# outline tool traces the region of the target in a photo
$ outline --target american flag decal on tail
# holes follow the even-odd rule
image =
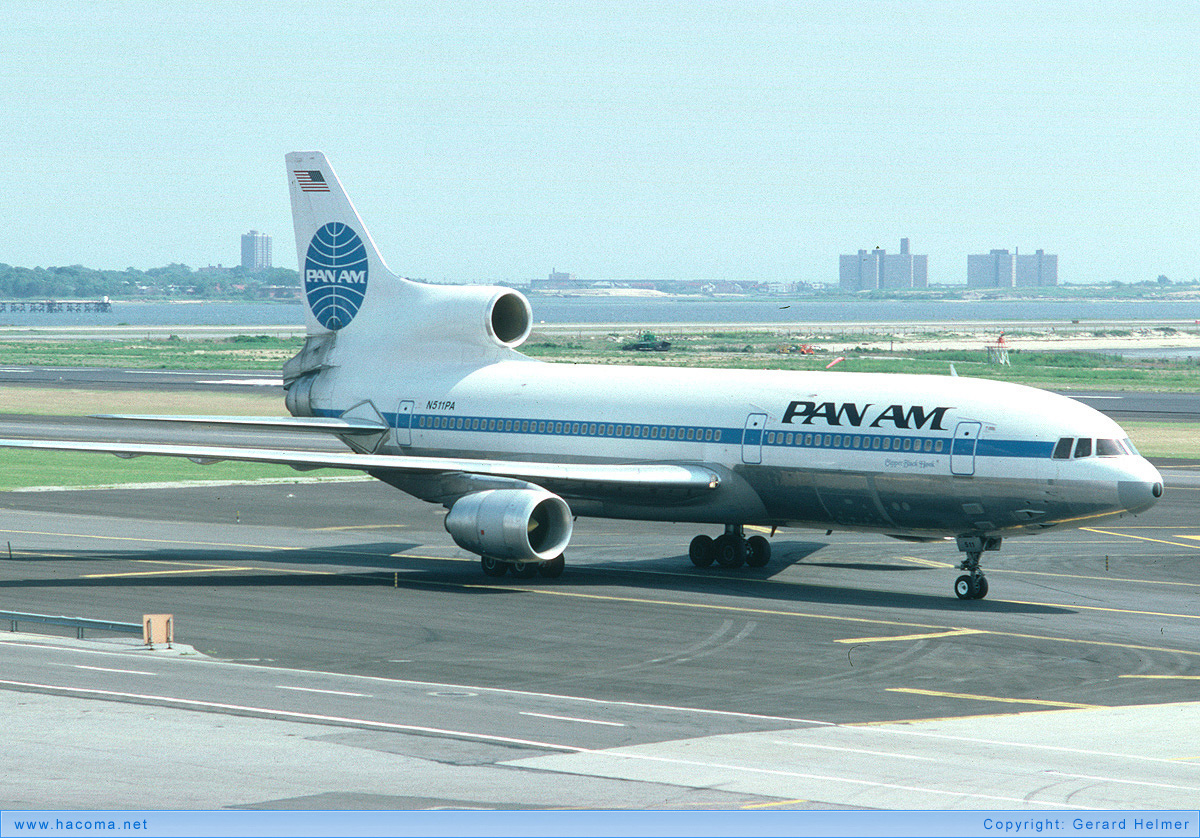
[[[299,184],[302,191],[309,192],[329,192],[330,190],[328,185],[320,171],[308,171],[296,170],[294,174]]]

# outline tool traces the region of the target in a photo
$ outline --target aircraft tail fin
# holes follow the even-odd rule
[[[341,331],[358,317],[361,309],[363,321],[371,318],[369,309],[387,304],[394,291],[409,283],[391,272],[324,154],[320,152],[294,152],[286,155],[299,269],[308,311],[308,330],[310,335]],[[370,302],[367,297],[368,286],[372,292]]]
[[[287,407],[293,416],[329,416],[378,388],[381,372],[414,363],[482,365],[504,358],[524,358],[514,351],[530,334],[533,315],[527,298],[512,289],[490,286],[432,286],[404,279],[390,271],[324,154],[317,152],[294,152],[286,155],[300,274],[305,301],[308,337],[302,350],[282,367]]]

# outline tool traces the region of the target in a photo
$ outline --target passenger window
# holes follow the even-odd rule
[[[1102,457],[1122,456],[1123,452],[1117,440],[1109,439],[1096,439],[1096,455]]]
[[[1074,438],[1060,438],[1056,444],[1052,455],[1054,459],[1069,459],[1074,442]]]
[[[1092,452],[1092,440],[1089,438],[1081,438],[1077,441],[1074,454],[1075,458],[1083,458],[1091,456]]]

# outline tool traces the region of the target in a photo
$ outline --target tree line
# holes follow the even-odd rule
[[[81,266],[24,268],[0,263],[0,299],[83,299],[88,300],[106,297],[118,299],[153,298],[188,298],[254,299],[299,297],[300,276],[296,270],[280,268],[253,271],[239,267],[227,268],[219,267],[194,269],[179,263],[143,270],[130,267],[122,271],[100,270]]]

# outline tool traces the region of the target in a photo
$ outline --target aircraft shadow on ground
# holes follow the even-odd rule
[[[777,542],[771,564],[760,569],[695,568],[685,556],[571,565],[559,579],[488,578],[482,575],[477,562],[395,554],[425,546],[416,543],[384,542],[295,550],[241,550],[163,549],[141,552],[101,551],[57,551],[51,560],[28,555],[13,559],[9,568],[33,561],[92,563],[136,562],[142,567],[49,578],[0,579],[0,590],[69,588],[364,587],[451,587],[466,595],[501,595],[535,587],[568,590],[622,587],[635,590],[707,594],[783,603],[806,603],[947,612],[1046,614],[1074,614],[1070,607],[1015,603],[998,600],[959,601],[950,591],[951,574],[934,579],[936,588],[929,594],[870,588],[872,573],[894,578],[896,573],[929,572],[929,568],[881,563],[804,562],[804,566],[851,570],[855,579],[844,585],[798,581],[767,585],[772,579],[828,545],[811,542]],[[144,568],[146,563],[163,563],[162,570]],[[315,570],[320,566],[346,570]]]

